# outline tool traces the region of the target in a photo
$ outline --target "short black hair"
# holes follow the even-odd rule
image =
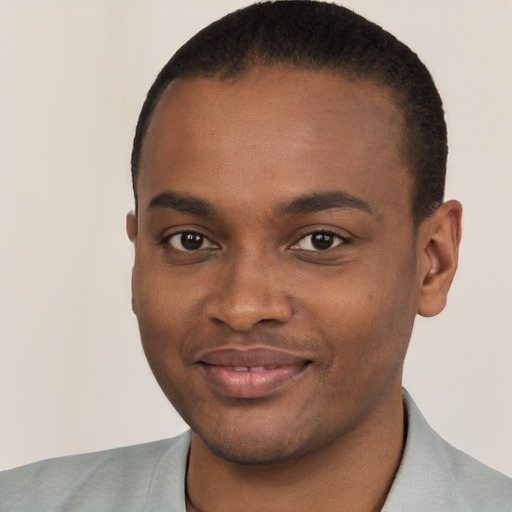
[[[412,208],[415,221],[419,221],[433,213],[443,200],[447,157],[447,135],[442,102],[429,71],[412,50],[385,30],[348,9],[335,4],[308,0],[281,0],[258,3],[229,14],[201,30],[178,50],[160,72],[148,93],[137,123],[131,160],[132,176],[136,205],[138,168],[144,137],[157,104],[169,84],[177,78],[213,77],[221,80],[240,77],[254,67],[263,66],[290,65],[296,68],[310,70],[328,70],[353,80],[370,80],[379,85],[388,88],[404,116],[402,154],[415,179],[415,191]]]

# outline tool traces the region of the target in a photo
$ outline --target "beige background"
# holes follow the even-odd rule
[[[129,281],[132,251],[124,233],[124,213],[132,207],[128,159],[136,118],[149,85],[174,50],[201,27],[232,9],[250,2],[231,0],[0,0],[0,346],[0,467],[7,468],[41,458],[100,449],[171,436],[185,428],[154,382],[139,345],[136,323],[130,311]],[[451,142],[447,196],[459,198],[465,206],[465,228],[460,268],[447,310],[438,319],[418,320],[406,366],[405,383],[433,426],[453,444],[512,476],[512,330],[511,326],[512,262],[512,94],[512,3],[508,0],[349,0],[345,3],[390,30],[416,50],[433,72],[445,101]]]

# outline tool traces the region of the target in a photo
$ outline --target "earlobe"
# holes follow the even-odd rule
[[[452,200],[445,203],[430,217],[423,222],[419,229],[418,238],[418,253],[419,257],[418,264],[420,283],[420,292],[418,304],[418,313],[423,316],[430,317],[438,314],[445,308],[448,293],[458,265],[458,257],[461,234],[461,227],[462,205],[457,201]]]
[[[136,242],[138,228],[137,224],[137,220],[135,212],[132,210],[127,213],[126,218],[126,231],[129,239],[134,243]]]

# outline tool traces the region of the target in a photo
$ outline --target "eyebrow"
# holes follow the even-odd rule
[[[279,206],[278,211],[281,215],[301,214],[314,213],[332,209],[356,209],[373,215],[372,207],[366,202],[352,195],[342,191],[334,191],[332,192],[321,192],[304,195],[290,201]]]
[[[182,213],[206,217],[211,216],[215,214],[215,210],[211,204],[206,200],[191,196],[173,193],[174,192],[164,192],[152,198],[147,209],[149,211],[157,209],[170,209]]]
[[[356,209],[371,214],[373,213],[371,206],[363,200],[342,191],[335,191],[331,192],[319,192],[300,196],[288,202],[281,204],[276,210],[279,215],[286,215],[314,213],[331,209]],[[209,201],[192,196],[179,194],[172,192],[164,192],[152,198],[148,206],[148,211],[162,209],[170,209],[182,213],[206,217],[215,215],[216,211]]]

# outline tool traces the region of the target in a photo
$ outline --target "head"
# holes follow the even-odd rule
[[[400,397],[402,367],[416,313],[431,316],[443,309],[456,266],[460,227],[460,205],[455,202],[442,203],[446,151],[445,128],[440,99],[426,69],[412,52],[379,27],[340,7],[324,3],[288,1],[255,5],[215,22],[184,45],[163,69],[149,93],[137,127],[132,162],[138,212],[128,215],[127,228],[136,248],[133,282],[133,308],[138,318],[143,345],[154,374],[169,399],[191,427],[196,439],[222,458],[239,463],[272,463],[318,451],[356,432],[366,431],[393,414]]]

